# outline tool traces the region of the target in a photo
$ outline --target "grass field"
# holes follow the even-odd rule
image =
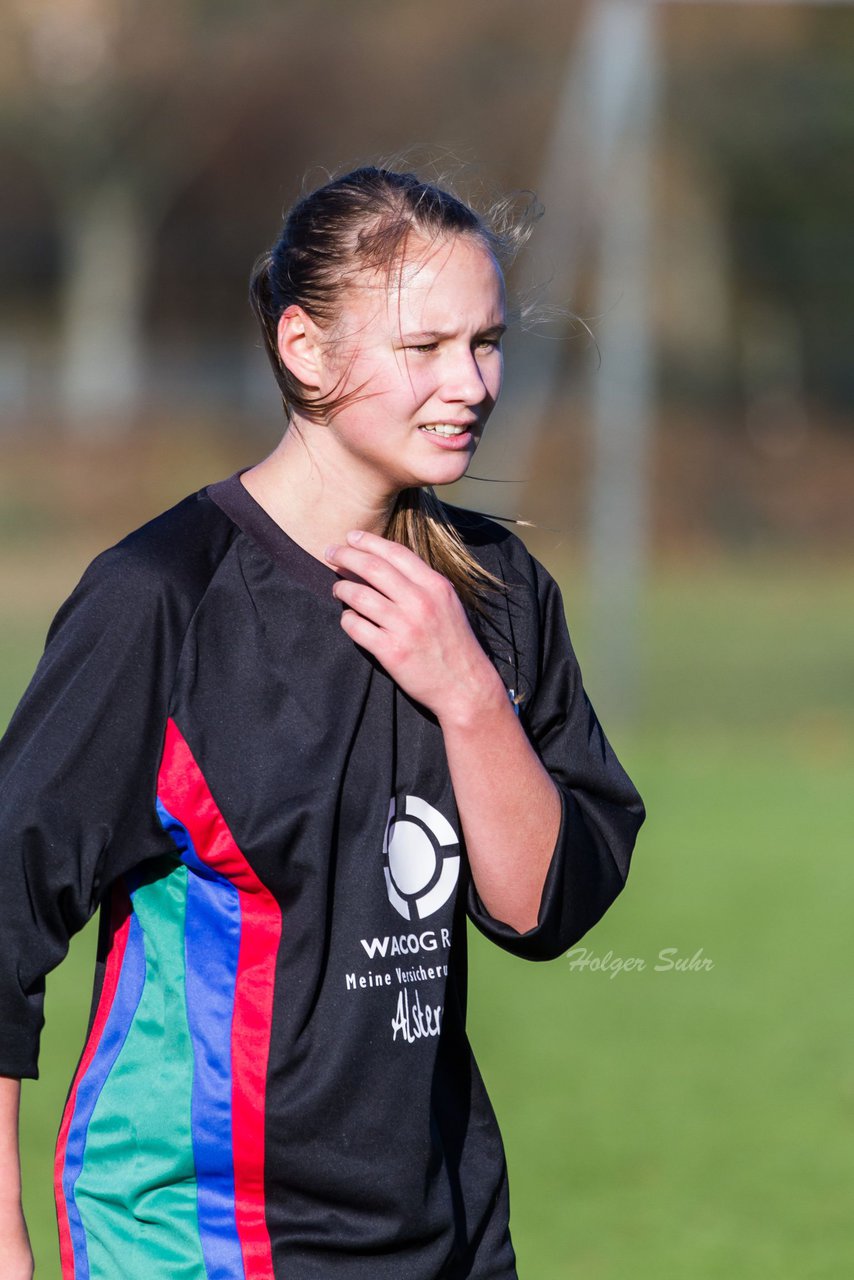
[[[525,964],[472,936],[471,1035],[505,1135],[511,1178],[514,1233],[523,1280],[728,1280],[772,1275],[778,1280],[854,1275],[854,1237],[850,1222],[854,1096],[850,986],[851,816],[854,732],[852,567],[756,562],[659,572],[646,594],[642,672],[643,711],[637,724],[612,735],[650,809],[626,893],[581,945],[611,971],[580,966],[581,953],[542,966]],[[41,1280],[57,1278],[49,1157],[65,1089],[81,1041],[90,985],[91,939],[84,934],[51,982],[42,1081],[25,1086],[23,1126],[27,1204]],[[50,591],[42,590],[0,630],[0,720],[9,712],[35,658]],[[568,590],[580,654],[585,657],[583,601]],[[663,948],[695,967],[657,969]],[[599,676],[592,661],[585,664],[594,700]],[[62,563],[53,561],[50,590],[63,579]],[[614,961],[630,959],[636,967],[613,972]]]

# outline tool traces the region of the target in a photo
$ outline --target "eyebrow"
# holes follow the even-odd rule
[[[400,335],[404,341],[419,341],[423,340],[438,341],[454,337],[456,335],[447,331],[429,330],[407,332]],[[475,336],[495,335],[502,336],[507,330],[507,324],[498,323],[481,329]]]

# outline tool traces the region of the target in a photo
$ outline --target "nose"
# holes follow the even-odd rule
[[[484,373],[471,349],[467,348],[449,355],[449,362],[445,371],[443,397],[448,402],[462,403],[471,406],[478,405],[491,396],[490,390],[485,380]]]

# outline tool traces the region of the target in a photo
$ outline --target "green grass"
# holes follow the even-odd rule
[[[741,755],[718,743],[707,748],[639,739],[627,751],[651,810],[625,895],[583,944],[592,955],[644,958],[645,970],[614,974],[573,968],[565,958],[543,968],[527,968],[478,946],[472,986],[472,1036],[507,1139],[514,1210],[513,1227],[524,1276],[545,1280],[574,1276],[610,1280],[632,1277],[839,1277],[854,1264],[848,1195],[851,1183],[850,1125],[854,1099],[854,1068],[850,1056],[850,846],[847,823],[854,751],[829,762],[807,761],[769,736],[756,734]],[[661,948],[709,958],[715,967],[706,971],[655,971]]]
[[[543,966],[516,961],[473,934],[469,1029],[504,1133],[510,1169],[514,1234],[523,1280],[717,1280],[773,1274],[779,1280],[852,1274],[854,1238],[850,1229],[851,1124],[854,1119],[854,1067],[850,1058],[850,800],[854,755],[854,686],[849,667],[854,618],[851,568],[748,564],[659,575],[646,594],[643,718],[615,739],[650,809],[626,892],[583,944],[594,956],[641,957],[647,968],[615,975],[572,968],[567,957]],[[68,1079],[82,1040],[90,985],[92,938],[84,935],[51,981],[42,1081],[26,1085],[23,1126],[27,1206],[42,1280],[58,1277],[49,1181],[50,1152]],[[36,612],[5,633],[0,656],[0,720],[8,712],[28,673],[45,618]],[[705,972],[656,972],[658,952],[671,946],[686,958],[700,951],[714,966]],[[582,601],[571,607],[579,651],[586,655]],[[594,695],[601,678],[593,660],[584,663]]]

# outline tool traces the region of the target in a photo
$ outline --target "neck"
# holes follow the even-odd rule
[[[323,428],[310,424],[300,424],[298,432],[290,425],[273,453],[242,476],[242,482],[252,496],[298,545],[325,564],[325,548],[342,543],[349,531],[357,529],[385,535],[398,491],[380,487],[373,476],[362,475],[352,462],[338,457],[334,449],[324,448]]]

